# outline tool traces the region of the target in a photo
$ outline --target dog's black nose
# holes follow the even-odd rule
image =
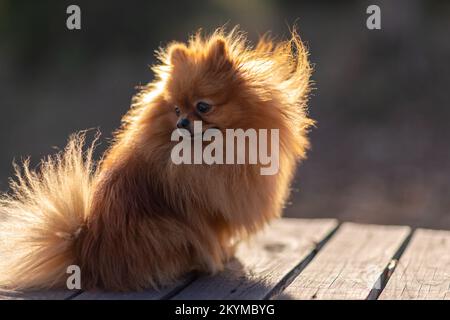
[[[186,128],[188,127],[190,123],[189,119],[185,118],[180,119],[177,123],[177,127],[180,128]]]

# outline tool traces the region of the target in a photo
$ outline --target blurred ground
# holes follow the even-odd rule
[[[313,147],[307,160],[299,169],[290,203],[286,209],[286,215],[300,217],[337,217],[343,220],[378,223],[402,224],[450,229],[450,154],[449,141],[450,97],[450,3],[446,1],[401,0],[397,1],[302,2],[296,1],[232,1],[220,0],[204,2],[160,1],[129,1],[120,3],[76,1],[82,9],[82,31],[68,31],[65,26],[67,2],[0,1],[0,190],[7,190],[12,160],[31,155],[35,164],[42,156],[54,152],[53,146],[63,147],[69,134],[81,129],[99,128],[103,134],[101,150],[105,148],[112,131],[119,126],[121,116],[127,109],[136,86],[150,81],[152,76],[147,67],[154,62],[153,51],[159,46],[171,40],[185,40],[189,34],[201,27],[209,31],[228,22],[230,26],[240,24],[253,40],[268,30],[279,37],[288,36],[288,27],[296,21],[303,39],[307,42],[315,68],[314,79],[316,83],[310,106],[312,116],[319,122],[311,134]],[[365,26],[365,10],[369,4],[379,4],[382,11],[382,31],[368,31]]]

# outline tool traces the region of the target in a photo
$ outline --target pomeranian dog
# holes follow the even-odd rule
[[[310,86],[311,68],[306,50],[295,30],[290,40],[277,42],[264,35],[254,47],[250,46],[244,34],[235,28],[227,34],[222,28],[207,37],[198,32],[186,43],[173,42],[158,52],[159,64],[153,67],[155,79],[137,94],[111,146],[97,165],[93,159],[93,145],[84,150],[84,133],[71,136],[64,151],[43,161],[37,170],[30,170],[27,160],[21,168],[16,167],[16,179],[11,182],[11,192],[0,197],[0,287],[16,290],[26,290],[61,287],[66,285],[68,265],[79,265],[83,290],[99,289],[115,291],[137,290],[166,285],[192,270],[213,273],[222,270],[226,261],[232,256],[234,245],[265,226],[271,219],[280,217],[298,161],[304,158],[309,145],[307,133],[313,122],[307,115],[306,107]],[[261,175],[257,165],[243,164],[215,164],[175,165],[171,159],[171,151],[175,144],[170,137],[177,126],[190,130],[193,121],[201,121],[204,128],[229,129],[279,129],[279,171],[273,175]]]

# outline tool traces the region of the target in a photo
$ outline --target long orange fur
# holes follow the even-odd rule
[[[17,169],[17,180],[11,184],[12,193],[2,195],[0,202],[0,287],[12,289],[35,289],[65,286],[67,265],[80,265],[83,289],[136,290],[168,284],[193,269],[212,273],[222,270],[236,243],[257,231],[281,214],[298,161],[304,158],[308,147],[307,130],[314,122],[307,117],[306,107],[310,84],[311,69],[304,46],[295,31],[289,41],[275,42],[263,36],[255,48],[250,47],[243,33],[235,29],[228,34],[220,29],[208,37],[197,34],[186,43],[171,43],[159,52],[160,63],[153,68],[156,78],[138,94],[111,146],[96,169],[92,157],[92,146],[83,153],[84,135],[73,135],[64,152],[43,162],[38,172],[30,170],[26,162],[23,170]],[[192,111],[198,99],[207,99],[215,104],[213,111],[203,119],[205,125],[222,129],[231,128],[280,129],[280,170],[275,176],[262,176],[256,165],[174,165],[170,159],[170,152],[175,143],[169,140],[177,120],[173,106],[178,105],[182,112],[198,120]]]

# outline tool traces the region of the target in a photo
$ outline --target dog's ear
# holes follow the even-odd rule
[[[171,44],[168,50],[168,55],[170,64],[172,65],[176,65],[177,63],[181,63],[186,61],[188,57],[188,50],[184,44],[178,43],[173,43],[175,44]]]
[[[213,39],[209,45],[208,50],[208,58],[212,66],[216,69],[221,69],[222,71],[225,69],[231,69],[232,65],[232,61],[229,52],[228,45],[225,38],[220,38]]]
[[[217,38],[212,41],[209,47],[209,57],[219,59],[228,58],[228,52],[227,45],[224,38]]]

